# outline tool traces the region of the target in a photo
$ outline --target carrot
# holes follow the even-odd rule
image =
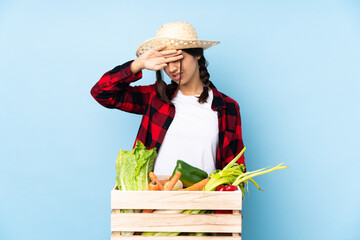
[[[176,174],[167,182],[166,183],[164,186],[165,190],[167,191],[171,191],[177,182],[180,178],[181,176],[181,172],[179,171],[180,172],[176,172]]]
[[[149,172],[149,176],[152,181],[157,181],[155,182],[159,185],[159,189],[161,190],[164,190],[164,187],[163,186],[158,179],[154,173],[155,172]]]
[[[180,191],[202,191],[204,187],[209,181],[211,179],[207,178],[203,180],[199,182],[198,182],[187,188],[179,190]]]
[[[151,213],[155,210],[152,209],[143,209],[141,213]]]
[[[160,184],[161,184],[163,187],[168,180],[169,182],[169,179],[159,179]]]
[[[148,190],[151,191],[158,191],[160,189],[158,183],[157,185],[156,181],[153,181],[149,183],[148,186]]]
[[[157,191],[159,190],[159,186],[156,181],[153,181],[149,183],[148,186],[148,190],[151,191]],[[143,208],[142,213],[152,213],[153,211],[153,209],[144,209]]]

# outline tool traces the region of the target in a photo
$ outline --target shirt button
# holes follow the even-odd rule
[[[128,72],[125,72],[126,77],[128,74]]]
[[[109,84],[113,83],[111,82],[110,80]]]

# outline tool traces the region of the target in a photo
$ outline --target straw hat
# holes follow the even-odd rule
[[[141,44],[136,51],[137,57],[146,51],[151,49],[162,45],[166,45],[166,48],[162,50],[193,48],[203,48],[204,50],[220,43],[219,41],[198,40],[197,34],[194,27],[190,24],[186,22],[172,22],[163,25],[158,29],[155,37],[149,39]]]

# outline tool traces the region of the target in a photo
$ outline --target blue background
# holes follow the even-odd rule
[[[8,240],[21,239],[110,239],[110,191],[115,182],[115,159],[119,149],[131,150],[140,121],[140,116],[103,108],[91,98],[90,89],[106,71],[135,57],[135,51],[139,44],[153,36],[162,24],[173,21],[188,21],[195,27],[200,39],[221,41],[221,44],[205,51],[212,79],[217,88],[240,102],[244,142],[247,147],[246,158],[248,170],[254,170],[283,162],[291,168],[262,176],[256,179],[265,192],[259,191],[252,185],[244,203],[243,217],[243,239],[360,239],[359,146],[360,4],[357,0],[297,1],[103,1],[0,1],[0,78],[1,82],[0,187],[0,239]],[[155,72],[145,71],[140,84],[154,83]]]

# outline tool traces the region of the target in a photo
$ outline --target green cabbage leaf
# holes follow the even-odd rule
[[[153,171],[154,161],[157,155],[156,148],[149,150],[148,151],[141,141],[137,141],[134,148],[130,151],[125,151],[121,149],[120,150],[117,156],[116,163],[116,168],[117,172],[116,177],[116,185],[119,190],[128,191],[146,191],[148,187],[148,183],[150,182],[149,175],[148,177],[150,171]]]

